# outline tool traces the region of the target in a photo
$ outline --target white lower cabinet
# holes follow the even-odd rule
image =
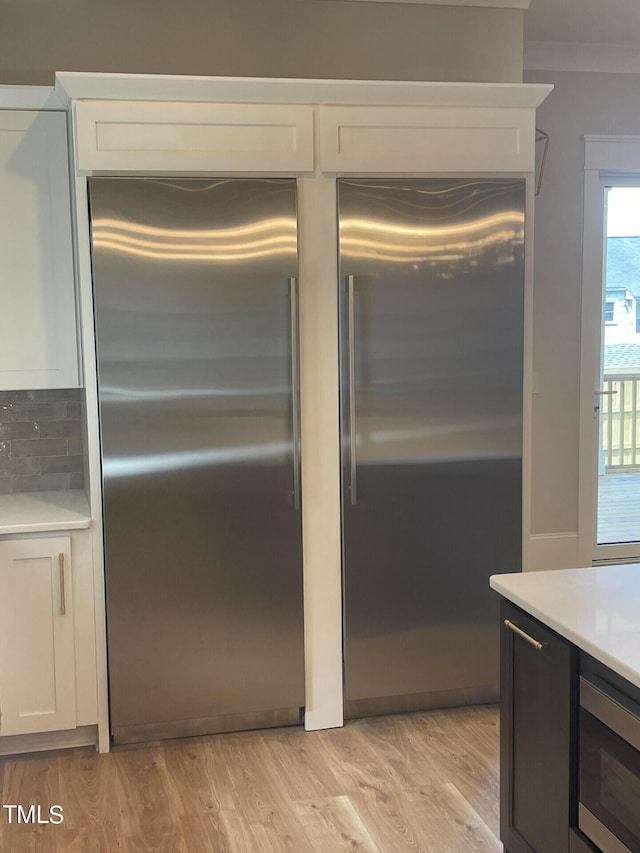
[[[0,735],[19,735],[76,728],[77,723],[76,700],[76,674],[73,589],[74,583],[70,535],[47,538],[0,540]]]

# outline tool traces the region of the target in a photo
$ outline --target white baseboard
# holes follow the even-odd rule
[[[19,735],[8,735],[0,737],[0,755],[8,755],[52,750],[66,748],[86,746],[96,746],[98,741],[98,733],[96,724],[68,730]]]
[[[534,534],[530,535],[527,563],[524,567],[524,571],[538,571],[556,569],[574,568],[578,566],[578,532],[568,532],[566,533]]]

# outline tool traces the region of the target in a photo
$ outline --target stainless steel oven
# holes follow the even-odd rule
[[[579,787],[578,822],[580,830],[604,853],[640,853],[640,704],[598,676],[590,675],[580,677],[579,746]]]

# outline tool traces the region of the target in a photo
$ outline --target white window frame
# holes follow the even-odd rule
[[[600,135],[585,135],[583,245],[582,282],[581,353],[579,442],[578,556],[580,565],[623,562],[640,559],[640,543],[597,545],[597,496],[599,415],[595,409],[600,380],[603,315],[604,305],[603,292],[605,218],[604,194],[606,186],[630,184],[640,186],[640,136]]]

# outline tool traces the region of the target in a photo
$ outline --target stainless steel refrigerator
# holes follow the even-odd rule
[[[347,716],[486,701],[498,697],[498,610],[488,584],[489,574],[521,570],[524,238],[525,185],[522,179],[439,178],[418,180],[342,179],[338,181],[340,260],[342,487],[345,692]]]
[[[304,687],[297,341],[297,225],[295,180],[95,178],[89,180],[102,457],[111,732],[116,743],[299,722],[304,701]]]

